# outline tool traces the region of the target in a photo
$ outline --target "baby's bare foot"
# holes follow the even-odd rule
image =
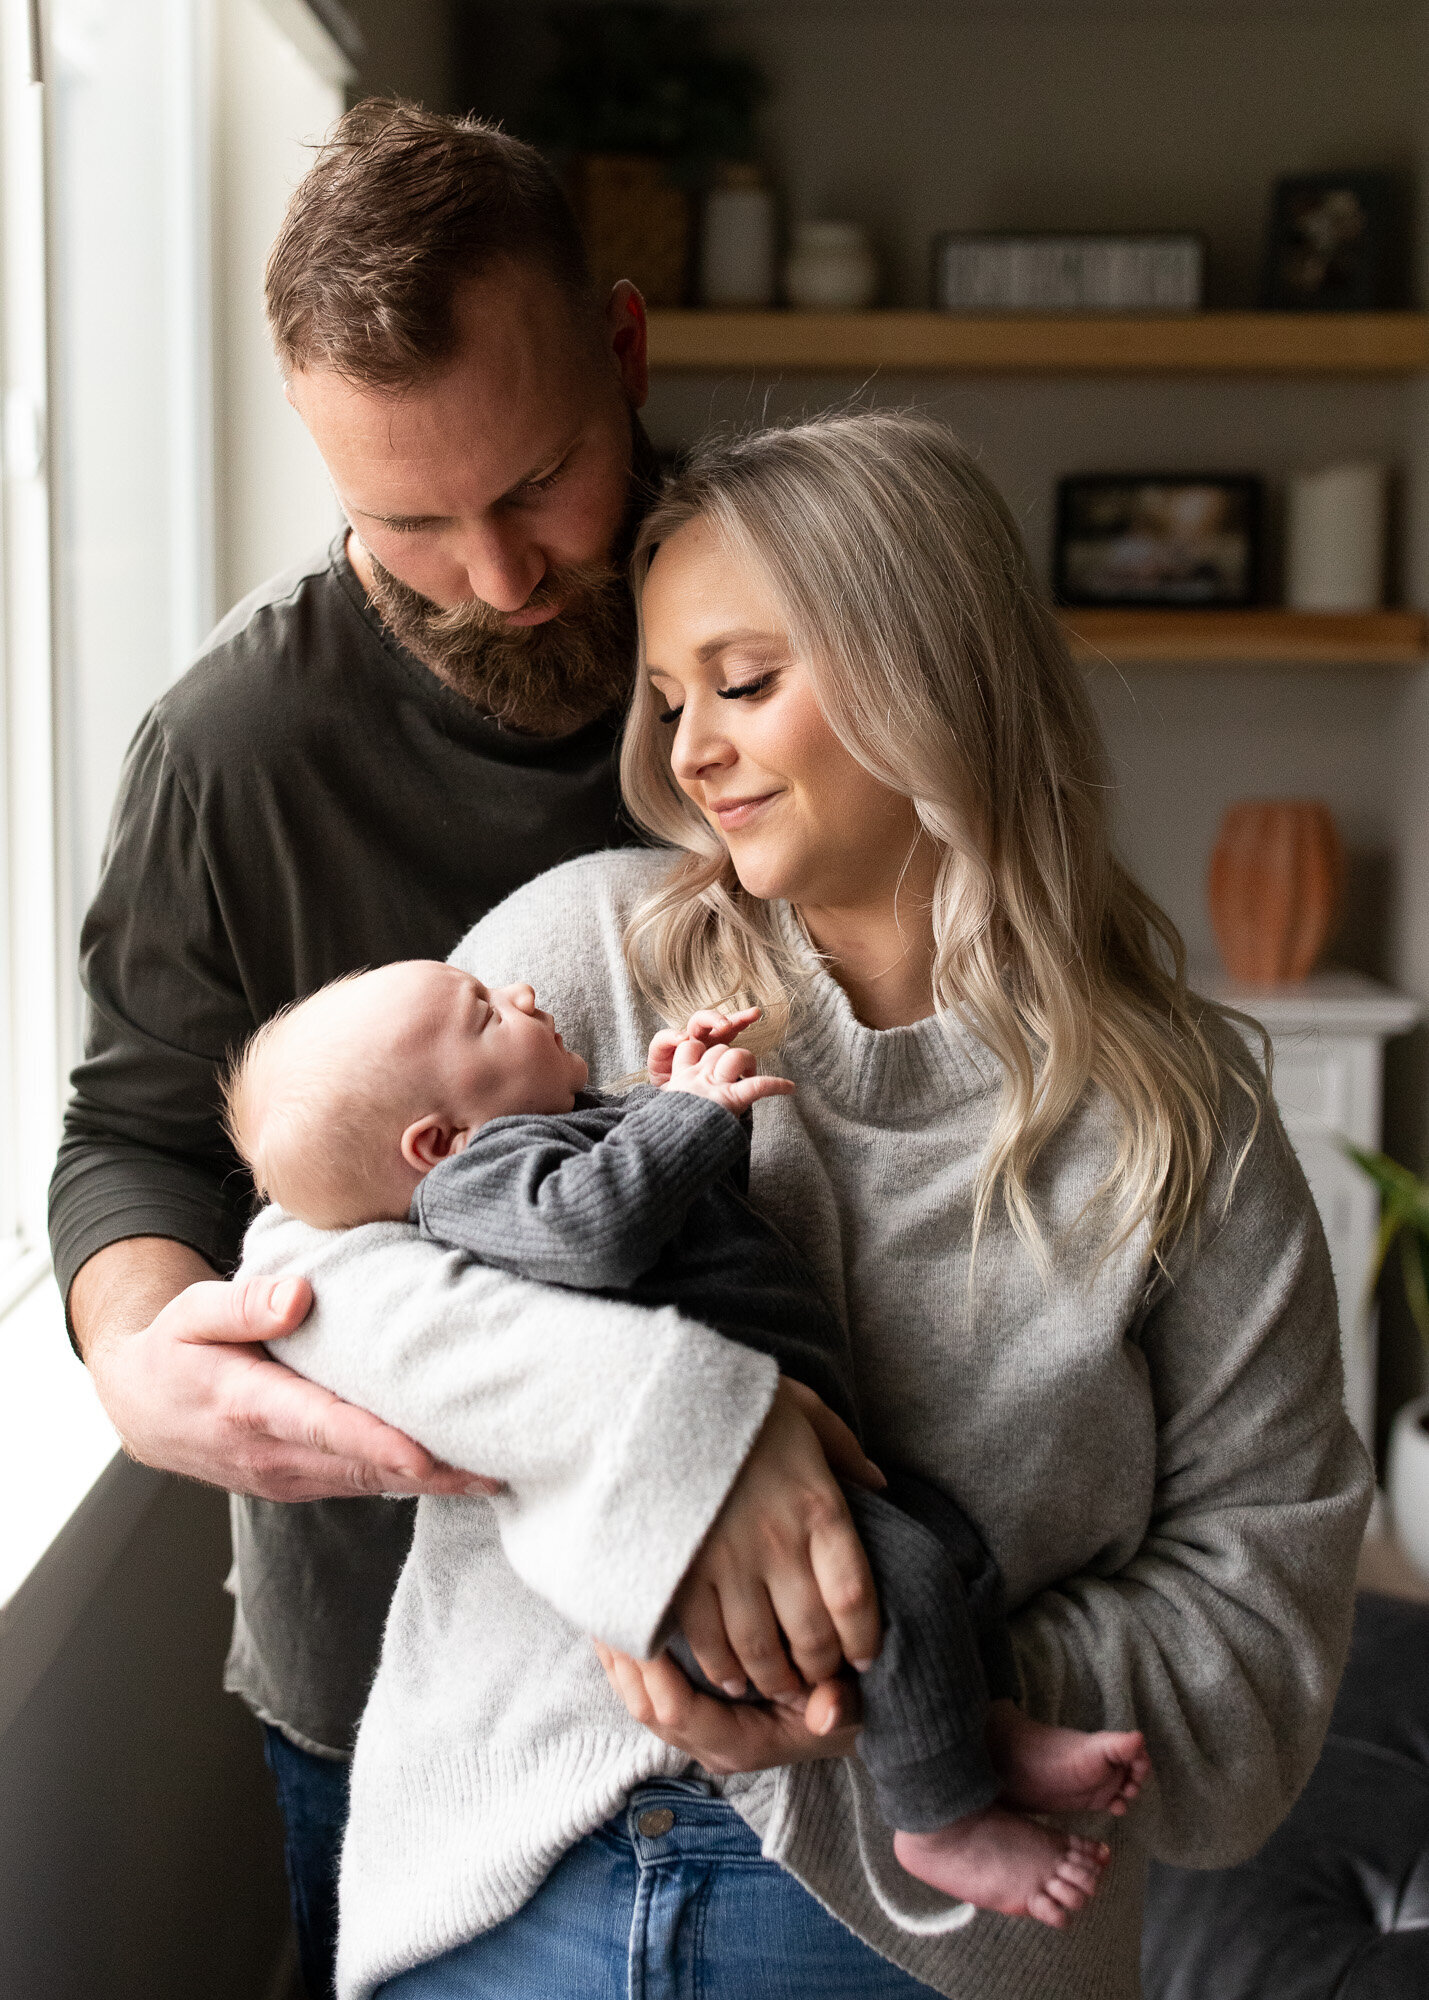
[[[990,1706],[986,1741],[1008,1805],[1036,1812],[1076,1812],[1103,1811],[1122,1816],[1150,1773],[1151,1765],[1142,1734],[1138,1731],[1089,1733],[1047,1725],[1030,1718],[1012,1702],[1000,1699]]]
[[[909,1873],[957,1899],[1009,1916],[1028,1916],[1055,1929],[1062,1929],[1095,1893],[1110,1851],[1104,1844],[1048,1828],[996,1805],[929,1834],[894,1833],[894,1850],[900,1865]]]

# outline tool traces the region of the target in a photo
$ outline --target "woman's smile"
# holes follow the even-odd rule
[[[746,827],[781,795],[780,789],[776,788],[761,794],[725,800],[704,799],[704,809],[726,833]]]

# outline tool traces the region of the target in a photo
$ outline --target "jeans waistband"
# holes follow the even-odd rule
[[[699,1779],[661,1779],[642,1784],[631,1793],[622,1812],[612,1817],[600,1831],[608,1838],[630,1846],[641,1866],[694,1859],[762,1862],[760,1838],[727,1802],[717,1796]]]

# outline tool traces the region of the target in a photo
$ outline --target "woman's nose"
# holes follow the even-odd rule
[[[719,726],[718,714],[706,714],[704,703],[697,706],[687,701],[671,750],[671,767],[678,783],[684,784],[697,781],[712,773],[730,766],[736,759],[737,753],[727,734]]]

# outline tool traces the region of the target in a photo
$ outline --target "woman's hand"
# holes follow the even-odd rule
[[[837,1675],[844,1661],[865,1667],[880,1649],[881,1621],[872,1575],[835,1474],[876,1489],[887,1483],[848,1429],[811,1390],[782,1376],[766,1421],[673,1602],[674,1615],[705,1676],[732,1695],[745,1692],[749,1680],[766,1699],[799,1695]]]
[[[851,1755],[858,1727],[856,1691],[840,1682],[826,1683],[813,1689],[806,1702],[760,1708],[725,1704],[697,1692],[667,1653],[643,1663],[594,1641],[595,1648],[612,1686],[633,1718],[665,1742],[697,1760],[710,1774],[721,1775]]]

